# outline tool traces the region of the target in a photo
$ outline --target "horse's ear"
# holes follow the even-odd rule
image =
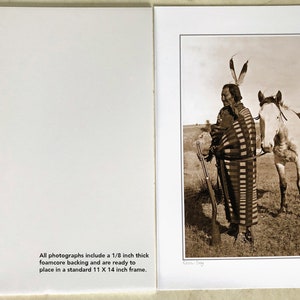
[[[276,95],[276,100],[277,104],[280,104],[278,105],[282,104],[282,96],[281,91],[278,91]]]
[[[262,92],[260,91],[259,90],[258,95],[259,102],[262,102],[265,98]]]

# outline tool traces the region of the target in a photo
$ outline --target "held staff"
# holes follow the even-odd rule
[[[200,142],[199,141],[196,143],[197,147],[197,154],[198,158],[201,163],[205,178],[211,201],[212,207],[212,228],[211,245],[215,245],[220,244],[221,240],[220,234],[219,225],[217,221],[217,203],[215,195],[210,178],[209,177],[208,171],[206,167],[205,159],[203,154],[202,154]]]

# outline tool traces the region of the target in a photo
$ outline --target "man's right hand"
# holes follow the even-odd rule
[[[210,162],[213,158],[214,154],[212,150],[210,149],[208,154],[209,155],[205,156],[205,160],[208,162]]]

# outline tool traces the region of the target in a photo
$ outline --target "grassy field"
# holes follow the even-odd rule
[[[227,235],[225,231],[229,225],[225,217],[224,207],[221,196],[219,196],[218,213],[217,219],[220,224],[221,238],[221,244],[217,246],[210,246],[211,222],[211,206],[201,166],[196,154],[195,142],[201,132],[201,126],[186,126],[183,131],[184,153],[184,192],[185,256],[190,258],[194,257],[237,257],[296,256],[300,255],[300,239],[299,230],[300,204],[298,190],[296,184],[296,169],[293,163],[288,164],[286,169],[288,182],[287,197],[288,209],[287,213],[278,214],[280,203],[279,179],[273,161],[273,154],[267,154],[257,159],[257,177],[258,199],[259,216],[258,225],[255,226],[255,245],[252,247],[247,244],[234,245],[234,238]],[[217,173],[214,160],[207,164],[210,176],[218,196]]]

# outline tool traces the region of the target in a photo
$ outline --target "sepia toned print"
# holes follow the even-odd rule
[[[300,64],[296,58],[300,43],[300,36],[269,35],[249,36],[219,35],[181,35],[180,40],[180,58],[182,123],[183,205],[184,258],[227,258],[296,256],[300,255],[299,220],[300,212],[297,168],[299,145],[298,146],[300,120],[297,114],[300,110],[297,98],[300,93],[296,78],[300,73]],[[218,114],[223,106],[221,92],[225,84],[237,85],[241,95],[241,105],[232,104],[233,125],[228,125],[219,137],[226,145],[227,149],[221,154],[213,148],[214,128],[219,121]],[[220,242],[214,243],[213,219],[214,215],[212,200],[215,196],[217,206],[217,214],[216,219],[220,236]],[[242,134],[232,133],[234,126],[237,129],[241,115],[245,116],[246,123],[254,125],[239,125],[242,128],[250,128]],[[202,146],[203,155],[206,159],[205,164],[197,157],[198,145]],[[210,183],[213,189],[213,197],[209,187]],[[241,156],[242,148],[245,152],[245,156]],[[224,138],[226,128],[228,137]],[[228,136],[228,127],[232,128]],[[266,107],[273,105],[272,110]],[[239,78],[244,81],[238,83]]]

